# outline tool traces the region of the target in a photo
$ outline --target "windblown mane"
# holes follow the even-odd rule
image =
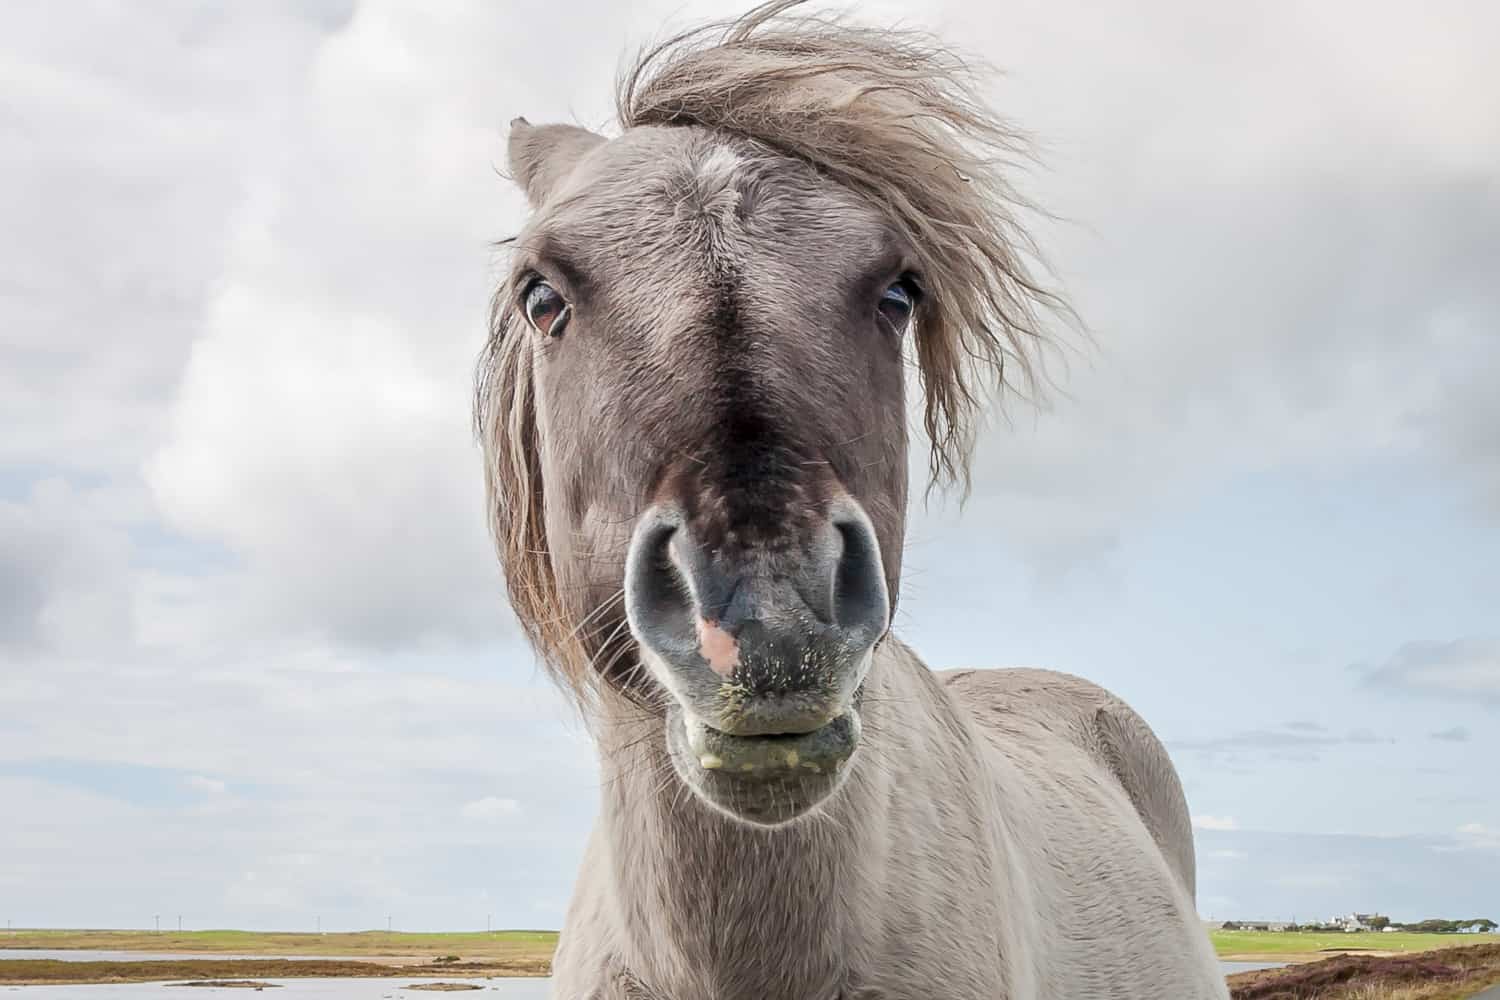
[[[1029,207],[1005,178],[1004,169],[1029,156],[1025,138],[986,105],[979,92],[980,77],[960,55],[924,33],[860,27],[829,16],[786,14],[804,0],[771,0],[738,19],[686,31],[644,52],[620,82],[616,110],[621,128],[644,125],[695,125],[745,135],[814,165],[827,176],[871,198],[901,230],[920,256],[925,298],[916,323],[915,344],[925,403],[925,428],[932,445],[929,467],[935,482],[966,485],[975,424],[991,383],[1036,390],[1040,350],[1045,342],[1039,310],[1068,310],[1063,301],[1033,278],[1026,257],[1040,257],[1015,212]]]
[[[787,14],[804,0],[770,0],[742,17],[686,31],[642,53],[620,79],[616,108],[620,129],[649,125],[704,127],[745,136],[811,164],[832,179],[872,199],[902,232],[918,255],[924,298],[915,321],[915,355],[924,397],[932,481],[967,487],[976,422],[990,387],[1038,387],[1039,351],[1047,345],[1040,316],[1046,310],[1069,314],[1067,304],[1034,279],[1027,262],[1039,255],[1015,213],[1027,207],[1003,173],[1028,154],[1025,141],[979,95],[979,76],[959,55],[924,33],[858,27],[833,16]],[[587,646],[584,622],[567,621],[547,550],[532,381],[532,342],[503,288],[494,301],[490,339],[479,366],[475,426],[484,449],[492,525],[513,608],[544,661],[581,697],[597,675],[590,659],[613,652]]]

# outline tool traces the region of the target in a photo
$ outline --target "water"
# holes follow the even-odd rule
[[[401,976],[385,978],[323,978],[265,979],[249,976],[259,982],[275,983],[279,988],[262,992],[263,996],[284,1000],[315,998],[322,1000],[420,1000],[449,994],[404,989],[409,983],[450,982],[471,983],[482,986],[483,990],[462,991],[454,996],[497,997],[506,1000],[546,1000],[551,980],[543,978],[489,978]],[[245,1000],[256,991],[242,988],[180,988],[161,983],[26,986],[0,985],[0,995],[23,993],[14,1000],[140,1000],[157,997],[185,1000],[211,996],[225,1000]],[[67,961],[134,961],[211,959],[228,960],[324,959],[338,961],[372,960],[366,956],[257,955],[121,951],[78,949],[0,949],[0,963],[8,959],[45,959]]]
[[[540,978],[449,979],[421,977],[394,977],[375,979],[349,978],[317,979],[271,979],[259,980],[279,987],[259,992],[265,1000],[429,1000],[442,996],[488,998],[492,995],[503,1000],[548,1000],[551,980]],[[0,996],[16,995],[14,1000],[146,1000],[151,997],[172,1000],[249,1000],[257,991],[240,988],[186,988],[160,983],[24,986],[0,986]],[[456,982],[478,984],[482,989],[449,994],[405,989],[410,983]]]
[[[195,952],[159,952],[74,949],[11,949],[0,947],[0,960],[15,959],[53,960],[82,962],[87,961],[220,960],[298,960],[361,961],[378,961],[379,957],[336,955],[327,956],[300,954],[226,954]],[[408,959],[415,962],[421,959]]]
[[[1220,961],[1220,967],[1226,976],[1238,973],[1248,972],[1285,967],[1289,963],[1281,962],[1255,962],[1233,961]]]
[[[276,979],[258,980],[278,985],[272,993],[273,1000],[301,1000],[306,997],[321,1000],[419,1000],[437,995],[429,991],[414,991],[404,988],[412,983],[449,981],[471,983],[484,987],[480,990],[464,991],[458,996],[495,997],[507,1000],[548,1000],[550,979],[538,978],[447,979],[415,976],[383,978]],[[204,994],[225,1000],[243,1000],[252,990],[208,987],[185,989],[160,983],[39,986],[0,986],[0,993],[25,992],[15,1000],[138,1000],[165,996],[173,1000],[194,1000]],[[168,960],[186,958],[274,958],[278,956],[217,956],[213,955],[76,950],[0,949],[0,961],[9,958],[57,959],[68,961]],[[1225,975],[1281,967],[1286,963],[1220,961],[1220,966]]]

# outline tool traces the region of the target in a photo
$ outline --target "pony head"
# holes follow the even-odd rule
[[[1027,272],[1029,240],[1012,215],[1018,202],[999,168],[1022,150],[1016,135],[977,98],[965,63],[927,37],[787,14],[794,3],[776,0],[733,22],[683,34],[644,54],[619,86],[619,134],[611,139],[574,126],[512,123],[509,168],[532,208],[495,301],[476,405],[493,527],[513,606],[543,659],[580,698],[616,693],[666,721],[666,743],[676,774],[709,803],[751,823],[781,823],[805,812],[837,788],[860,742],[860,687],[897,604],[908,492],[907,367],[919,375],[934,478],[965,483],[975,416],[987,386],[1032,376],[1041,308],[1059,304]]]

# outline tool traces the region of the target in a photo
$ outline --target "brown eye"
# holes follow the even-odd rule
[[[920,297],[920,293],[912,279],[906,275],[889,285],[883,293],[877,307],[880,313],[897,333],[904,332],[909,324],[917,303]]]
[[[529,286],[523,297],[523,307],[528,321],[533,328],[545,335],[555,337],[560,336],[571,314],[571,309],[559,293],[544,281],[539,279]]]

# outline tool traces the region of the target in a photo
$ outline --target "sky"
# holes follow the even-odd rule
[[[467,410],[502,240],[520,226],[523,199],[500,174],[509,118],[609,126],[612,79],[624,56],[673,27],[739,11],[721,2],[486,2],[46,3],[23,0],[0,11],[0,642],[0,916],[17,926],[184,927],[458,929],[559,926],[599,790],[587,731],[541,674],[506,610],[482,515],[481,469]],[[1045,666],[1079,674],[1117,691],[1153,725],[1181,770],[1199,844],[1199,907],[1205,918],[1305,919],[1349,912],[1500,919],[1500,62],[1500,8],[1488,3],[947,2],[858,5],[859,20],[927,27],[1000,68],[990,100],[1037,139],[1043,162],[1015,179],[1051,216],[1035,223],[1055,274],[1090,328],[1052,368],[1061,389],[1041,408],[1012,400],[981,438],[969,502],[939,497],[913,510],[898,631],[935,667]]]

